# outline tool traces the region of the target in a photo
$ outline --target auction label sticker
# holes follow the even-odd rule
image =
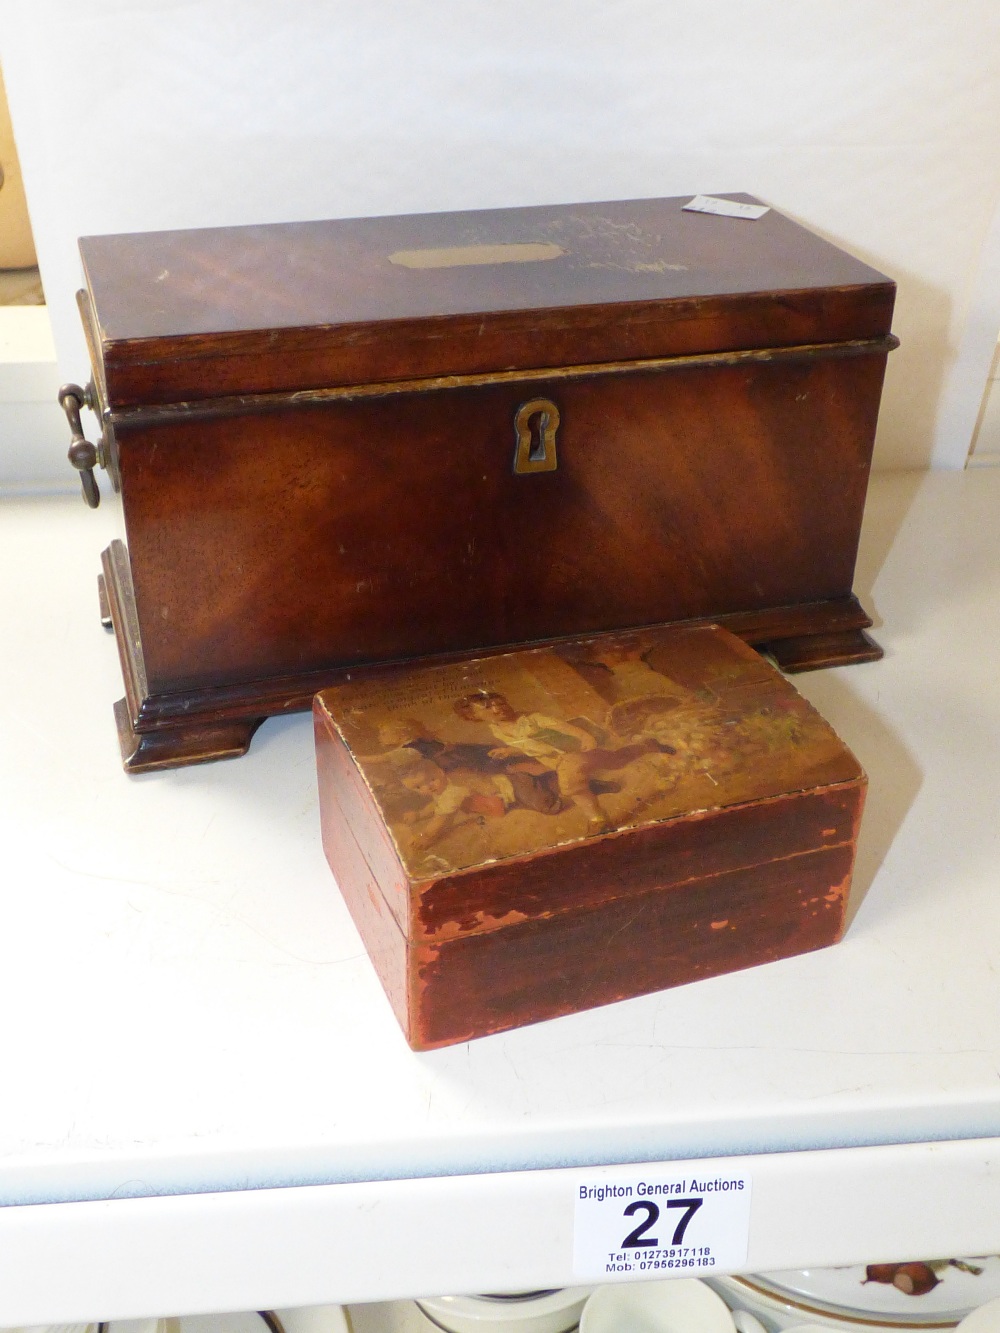
[[[584,1282],[677,1277],[708,1276],[714,1271],[736,1271],[745,1265],[748,1250],[751,1192],[751,1176],[738,1171],[704,1172],[693,1167],[688,1175],[660,1167],[643,1172],[616,1173],[576,1185],[574,1232],[574,1276]]]
[[[682,210],[750,220],[757,220],[771,210],[768,205],[754,205],[706,195],[697,195],[684,205]]]

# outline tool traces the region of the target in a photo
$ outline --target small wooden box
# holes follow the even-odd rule
[[[684,198],[97,237],[80,241],[87,289],[79,295],[104,433],[102,456],[121,492],[126,538],[105,552],[104,579],[127,691],[116,711],[125,766],[137,771],[242,753],[264,716],[307,706],[316,690],[361,666],[666,622],[719,621],[793,670],[878,657],[851,586],[890,331],[895,284],[774,210],[755,221],[683,211]]]
[[[609,635],[452,664],[403,670],[322,691],[314,705],[324,850],[406,1037],[415,1049],[435,1047],[822,947],[837,941],[843,929],[866,779],[855,759],[814,709],[752,649],[718,626]]]

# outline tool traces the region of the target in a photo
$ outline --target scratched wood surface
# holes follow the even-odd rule
[[[723,629],[706,628],[611,636],[440,667],[416,668],[383,682],[345,684],[318,695],[315,710],[323,837],[328,859],[404,1030],[414,1047],[436,1046],[832,944],[843,928],[866,778],[829,726],[771,666]]]
[[[249,393],[488,371],[512,370],[874,337],[888,332],[895,290],[889,279],[772,209],[758,222],[683,212],[687,197],[91,237],[81,240],[83,266],[111,405],[117,408]],[[424,267],[398,262],[400,255],[451,253],[455,262]],[[545,251],[545,258],[519,259],[526,250]],[[506,246],[514,262],[498,262]]]
[[[121,489],[127,545],[108,551],[107,592],[127,689],[117,714],[123,758],[131,771],[241,754],[262,717],[308,705],[315,690],[352,670],[587,633],[681,621],[722,619],[795,670],[879,657],[851,586],[887,354],[894,284],[774,210],[756,222],[686,213],[676,199],[89,238],[81,243],[88,285],[81,302],[110,462]],[[549,471],[515,471],[524,405],[542,401],[554,421]],[[541,415],[528,419],[528,452],[541,442]]]

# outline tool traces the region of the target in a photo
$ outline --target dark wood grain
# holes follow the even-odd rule
[[[142,736],[156,732],[156,764],[214,757],[213,728],[307,705],[314,689],[353,669],[618,628],[678,621],[723,621],[795,669],[877,657],[879,649],[858,635],[872,622],[852,597],[852,579],[885,364],[894,289],[885,277],[773,210],[757,223],[685,213],[680,199],[91,238],[81,243],[89,288],[81,303],[109,460],[120,485],[127,539],[117,591],[108,587],[125,680],[129,766],[144,767]],[[553,260],[413,270],[388,261],[401,248],[557,241],[563,253]],[[514,475],[515,417],[523,402],[547,397],[560,411],[556,471]]]
[[[108,600],[126,687],[126,698],[114,706],[124,765],[129,773],[145,772],[147,756],[155,768],[175,767],[243,754],[264,717],[311,709],[316,692],[349,678],[389,678],[408,669],[405,663],[323,668],[317,671],[234,683],[213,683],[198,689],[150,693],[146,680],[141,641],[125,627],[137,624],[127,556],[123,543],[116,541],[104,552],[103,560],[124,575],[108,583]],[[882,651],[858,628],[872,623],[853,595],[843,599],[686,621],[690,625],[718,623],[747,642],[773,653],[785,640],[781,636],[795,636],[796,660],[786,671],[877,660]],[[232,732],[246,741],[222,753],[213,739],[213,727],[231,722],[243,724]],[[475,655],[476,649],[461,653],[435,655],[434,661],[458,660]],[[821,644],[817,662],[807,661],[808,644]],[[831,640],[839,644],[839,657],[831,656]],[[830,635],[829,626],[851,627]],[[151,747],[142,743],[147,736],[154,742]]]
[[[117,428],[122,490],[138,622],[149,686],[158,693],[594,631],[849,597],[885,355],[751,366],[458,389],[288,408],[280,412]],[[561,415],[558,471],[526,477],[513,474],[514,418],[520,402],[539,393],[557,402]]]
[[[133,727],[127,701],[123,699],[115,703],[114,712],[124,770],[130,774],[240,757],[246,753],[255,732],[264,718],[203,721],[190,721],[181,728],[166,727],[139,732]]]
[[[876,661],[883,656],[882,649],[861,627],[852,629],[778,639],[759,645],[762,651],[768,652],[782,669],[789,674],[828,667]]]
[[[549,366],[871,337],[889,332],[894,286],[880,274],[773,210],[757,222],[686,213],[677,198],[84,238],[81,251],[110,400],[117,406],[198,399],[228,393],[304,388],[432,375]],[[412,270],[388,261],[392,253],[410,248],[555,241],[565,253],[551,261]]]

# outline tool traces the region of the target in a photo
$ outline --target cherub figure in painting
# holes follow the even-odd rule
[[[424,807],[406,812],[402,817],[405,824],[419,825],[412,839],[414,850],[425,850],[454,829],[466,823],[483,821],[485,815],[502,816],[506,805],[500,796],[485,796],[456,781],[433,761],[415,756],[411,762],[397,769],[400,782],[411,792],[426,799]]]
[[[405,760],[411,753],[432,761],[445,772],[465,769],[488,775],[502,772],[502,766],[489,758],[490,747],[484,744],[447,742],[437,738],[421,720],[410,716],[396,716],[384,721],[378,727],[378,742],[387,748],[386,755]]]
[[[544,814],[555,814],[562,806],[551,774],[540,765],[524,762],[524,755],[497,756],[490,744],[444,741],[434,736],[424,723],[413,717],[398,717],[382,723],[378,730],[379,743],[392,748],[378,757],[396,768],[401,764],[405,767],[413,755],[432,761],[444,772],[472,786],[476,793],[498,793],[506,809],[516,806]]]
[[[555,773],[560,794],[566,802],[577,805],[585,814],[592,831],[601,831],[609,826],[609,821],[590,785],[595,776],[608,771],[615,771],[648,754],[666,748],[652,738],[612,749],[600,746],[593,734],[582,726],[538,712],[520,712],[514,709],[504,694],[484,691],[459,699],[454,706],[457,713],[466,720],[485,723],[500,744],[489,752],[493,758],[527,757]]]

